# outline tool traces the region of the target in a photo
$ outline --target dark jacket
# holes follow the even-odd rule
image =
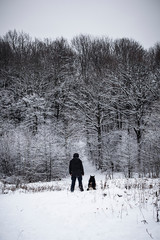
[[[84,171],[82,162],[78,157],[74,157],[70,162],[69,167],[69,174],[75,176],[79,176],[84,175]]]

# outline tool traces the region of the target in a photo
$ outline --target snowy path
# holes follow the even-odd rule
[[[121,240],[151,240],[149,239],[159,240],[160,232],[160,224],[155,221],[155,210],[153,207],[153,195],[150,194],[154,191],[143,193],[143,195],[133,189],[126,193],[123,188],[123,180],[116,180],[107,182],[108,186],[105,190],[101,190],[100,184],[104,180],[104,176],[100,175],[97,177],[98,189],[95,191],[88,191],[80,192],[77,185],[74,193],[70,193],[70,178],[64,180],[56,183],[47,183],[50,184],[57,184],[63,189],[60,191],[53,191],[34,193],[23,193],[17,192],[4,195],[0,195],[0,240],[86,240],[90,239],[95,240]],[[139,203],[145,193],[148,199],[148,203]],[[84,177],[85,190],[87,187],[87,182]],[[119,197],[121,193],[123,197]]]

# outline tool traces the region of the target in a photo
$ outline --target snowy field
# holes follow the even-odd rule
[[[29,184],[15,191],[11,190],[4,190],[2,184],[0,191],[7,194],[0,194],[0,240],[90,240],[88,239],[97,240],[147,240],[151,239],[160,240],[160,222],[157,222],[157,218],[160,218],[160,205],[159,192],[160,184],[159,180],[145,179],[121,179],[119,178],[105,181],[105,176],[100,174],[96,174],[97,190],[86,191],[89,175],[85,175],[83,179],[85,192],[80,192],[77,185],[74,193],[70,193],[70,177],[61,181],[46,183],[39,183]]]

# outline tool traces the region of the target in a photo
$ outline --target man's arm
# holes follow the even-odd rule
[[[83,165],[81,160],[81,174],[84,175],[84,170]]]
[[[69,173],[71,176],[72,172],[71,162],[70,160],[69,167]]]

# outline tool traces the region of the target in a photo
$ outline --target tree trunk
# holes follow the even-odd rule
[[[103,165],[103,161],[102,150],[102,137],[101,122],[101,110],[99,102],[98,105],[98,111],[97,120],[98,128],[97,126],[98,140],[98,169],[102,169]]]

